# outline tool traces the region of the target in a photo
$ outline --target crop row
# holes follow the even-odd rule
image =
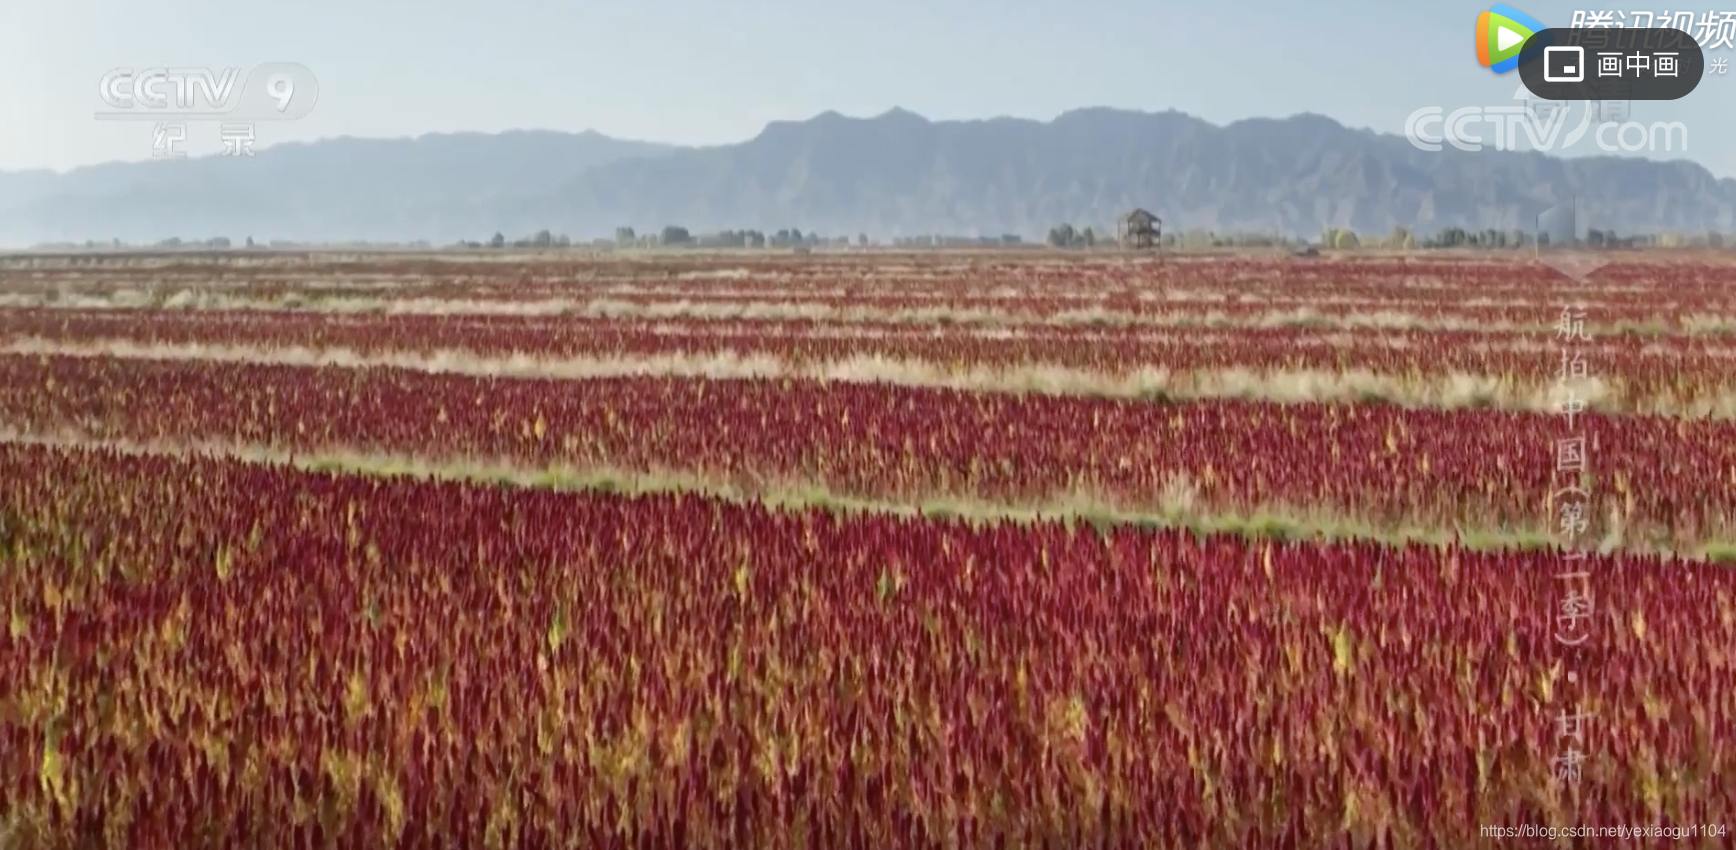
[[[921,343],[967,345],[1012,341],[1015,345],[1003,357],[1026,361],[1065,362],[1072,349],[1117,348],[1141,362],[1173,354],[1174,347],[1255,350],[1251,363],[1281,362],[1283,349],[1304,357],[1323,347],[1345,351],[1352,362],[1365,350],[1429,349],[1443,357],[1474,357],[1493,352],[1554,352],[1560,345],[1561,312],[1537,314],[1535,331],[1430,329],[1371,323],[1337,331],[1302,319],[1284,324],[1214,327],[1199,323],[1144,328],[1084,323],[982,328],[967,324],[918,325],[907,322],[667,318],[625,316],[398,313],[315,313],[295,311],[214,311],[0,308],[0,337],[31,337],[72,342],[115,338],[151,342],[351,348],[360,351],[423,351],[459,349],[481,353],[576,354],[645,352],[655,339],[707,337],[694,343],[742,348],[760,340],[885,340],[884,345]],[[1590,340],[1574,341],[1581,351],[1604,350],[1623,357],[1667,358],[1673,364],[1736,355],[1736,349],[1721,339],[1686,335],[1652,336],[1595,333],[1599,316],[1575,313]],[[1481,368],[1461,360],[1452,367],[1462,371],[1501,372],[1500,362]],[[992,357],[992,349],[963,352],[973,362]],[[1042,356],[1027,354],[1017,346],[1039,346]],[[1168,346],[1144,356],[1139,346]]]
[[[209,459],[176,460],[0,446],[0,595],[10,615],[0,654],[0,792],[24,846],[568,846],[929,846],[1048,839],[1051,846],[1314,847],[1383,834],[1398,846],[1471,846],[1482,822],[1726,823],[1736,816],[1736,702],[1728,648],[1736,645],[1736,578],[1725,568],[1636,557],[1573,562],[1596,574],[1592,639],[1570,653],[1555,643],[1548,620],[1567,564],[1556,554],[1484,555],[1446,548],[1267,544],[1126,529],[1002,526],[758,509],[678,496],[626,499],[306,473]],[[1579,743],[1561,737],[1559,717],[1586,714]],[[1576,782],[1555,779],[1569,750],[1584,755]]]
[[[900,295],[874,300],[857,296],[745,298],[730,296],[707,298],[602,295],[589,293],[486,299],[469,296],[452,298],[359,296],[297,292],[275,297],[253,292],[221,293],[184,291],[147,297],[77,298],[0,294],[0,307],[229,310],[462,315],[561,315],[639,319],[812,321],[995,326],[1064,325],[1104,327],[1127,326],[1165,327],[1206,324],[1220,326],[1431,327],[1462,329],[1531,331],[1551,328],[1564,307],[1582,299],[1550,303],[1486,304],[1453,297],[1437,303],[1371,306],[1362,303],[1293,297],[1270,301],[1254,298],[1227,300],[1169,300],[1132,294],[1086,301],[1073,297],[1026,296],[985,300]],[[1736,325],[1736,304],[1697,304],[1659,295],[1631,307],[1594,306],[1588,310],[1587,327],[1621,332],[1729,334]]]
[[[1736,421],[1580,414],[1571,429],[1564,416],[1481,410],[1445,411],[1376,405],[1299,405],[1217,400],[1175,405],[1105,398],[977,393],[889,385],[766,379],[712,380],[630,377],[587,380],[502,379],[391,369],[13,355],[0,358],[0,427],[42,435],[70,430],[105,439],[261,444],[302,452],[333,448],[432,458],[507,459],[516,464],[644,471],[683,469],[746,486],[768,479],[824,484],[835,492],[889,499],[955,495],[1026,504],[1084,491],[1125,506],[1156,507],[1176,498],[1178,481],[1193,506],[1242,510],[1284,505],[1348,513],[1378,524],[1417,523],[1433,528],[1541,526],[1551,494],[1578,483],[1593,493],[1587,534],[1624,534],[1629,544],[1730,540],[1736,509]],[[1584,473],[1560,468],[1569,437],[1583,438]]]
[[[150,263],[93,256],[72,260],[0,261],[0,282],[13,289],[66,283],[88,285],[93,289],[196,285],[262,287],[353,282],[373,287],[418,288],[456,284],[549,291],[565,286],[631,283],[663,287],[724,283],[741,288],[838,287],[873,291],[882,288],[979,289],[984,281],[997,280],[1020,286],[1093,290],[1196,283],[1235,290],[1244,287],[1377,295],[1464,287],[1486,294],[1535,294],[1541,291],[1613,292],[1658,289],[1714,294],[1736,280],[1736,262],[1714,260],[1708,255],[1617,261],[1601,268],[1588,281],[1576,282],[1526,257],[1457,258],[1423,257],[1310,259],[1186,256],[1155,262],[1071,254],[930,257],[891,255],[772,257],[667,254],[650,260],[620,260],[592,255],[425,259],[388,255],[311,254],[303,257],[233,255]]]
[[[1562,350],[1581,356],[1586,374],[1603,383],[1607,410],[1633,410],[1664,401],[1687,405],[1728,394],[1736,380],[1736,350],[1711,337],[1592,336],[1589,341],[1560,341],[1553,336],[1461,331],[1394,330],[1376,333],[1332,332],[1300,328],[1179,328],[1163,330],[1051,328],[997,335],[959,327],[918,330],[898,325],[855,328],[848,324],[712,323],[650,323],[606,319],[381,315],[339,317],[293,312],[137,313],[125,311],[0,310],[0,340],[19,345],[99,345],[116,339],[139,345],[335,350],[371,356],[423,353],[443,358],[520,356],[607,359],[667,357],[770,357],[796,368],[865,358],[922,363],[949,370],[1063,367],[1111,377],[1158,369],[1174,374],[1243,370],[1270,377],[1290,372],[1367,372],[1400,380],[1469,376],[1539,389],[1553,383],[1563,371]]]
[[[679,305],[716,310],[775,303],[812,311],[894,313],[919,309],[1049,315],[1098,311],[1106,314],[1157,315],[1243,314],[1252,308],[1271,312],[1310,309],[1378,314],[1410,314],[1467,321],[1486,315],[1492,321],[1529,324],[1567,304],[1629,320],[1637,312],[1728,312],[1732,304],[1682,303],[1672,291],[1581,291],[1496,294],[1394,288],[1387,292],[1354,294],[1322,290],[1156,286],[1111,288],[1014,286],[1007,282],[986,288],[879,287],[865,290],[840,281],[831,286],[739,287],[726,280],[663,284],[576,284],[535,288],[479,285],[468,281],[450,281],[428,290],[355,283],[306,281],[293,285],[225,288],[208,282],[181,287],[99,293],[37,294],[0,303],[4,306],[40,305],[59,308],[99,306],[218,310],[234,304],[251,309],[324,309],[329,312],[435,312],[485,314],[491,311],[580,311],[587,304],[607,304],[616,310],[667,311]],[[1465,313],[1472,308],[1504,308],[1506,313]]]
[[[724,258],[704,260],[663,259],[645,263],[585,260],[401,265],[402,261],[338,262],[282,267],[268,265],[193,265],[179,270],[99,265],[90,268],[0,272],[0,290],[16,294],[66,293],[117,298],[149,294],[200,305],[199,295],[252,299],[264,305],[282,300],[336,299],[340,301],[446,302],[450,310],[481,301],[514,302],[596,298],[712,302],[788,301],[818,307],[890,310],[919,307],[965,310],[1013,304],[1021,311],[1043,315],[1090,306],[1117,312],[1148,314],[1164,309],[1247,311],[1336,304],[1371,311],[1415,313],[1427,318],[1526,323],[1564,303],[1583,302],[1615,321],[1668,321],[1672,315],[1730,314],[1736,263],[1643,262],[1608,266],[1581,284],[1536,263],[1417,260],[1295,261],[1202,259],[1140,264],[1084,260],[980,262],[925,268],[882,258],[755,265]]]
[[[66,342],[118,339],[178,344],[193,343],[351,348],[360,351],[424,351],[460,349],[481,353],[573,354],[646,351],[651,339],[706,337],[737,348],[758,340],[881,339],[887,344],[1008,342],[1045,347],[1044,361],[1065,360],[1067,350],[1123,346],[1136,355],[1141,344],[1271,351],[1264,359],[1280,356],[1277,350],[1343,349],[1353,358],[1364,349],[1433,349],[1445,357],[1473,356],[1488,351],[1556,351],[1562,314],[1539,314],[1536,331],[1433,329],[1370,324],[1341,331],[1310,325],[1305,319],[1288,324],[1212,327],[1198,323],[1148,328],[1083,323],[984,328],[966,324],[915,325],[909,322],[674,318],[658,319],[635,316],[539,315],[266,311],[213,311],[0,308],[0,337],[33,337]],[[1596,316],[1576,313],[1591,340],[1572,343],[1627,355],[1670,358],[1729,357],[1736,353],[1731,344],[1714,338],[1680,335],[1645,337],[1627,334],[1594,335]],[[1015,346],[1005,357],[1032,360]],[[988,350],[967,353],[975,361],[991,356]]]

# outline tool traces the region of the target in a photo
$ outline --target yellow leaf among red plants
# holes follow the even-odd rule
[[[8,625],[8,634],[12,640],[21,640],[28,634],[30,625],[30,618],[29,614],[19,609],[15,600],[9,610]]]
[[[375,792],[386,818],[385,831],[389,840],[399,840],[407,823],[404,800],[397,778],[389,767],[382,763],[371,764],[369,772]]]
[[[371,706],[368,684],[362,671],[358,670],[352,672],[348,680],[345,701],[346,714],[351,722],[357,722],[368,713]]]
[[[64,598],[61,589],[53,576],[50,575],[44,578],[42,586],[42,597],[44,605],[50,610],[58,614]]]
[[[733,575],[733,587],[738,598],[745,603],[750,592],[752,569],[744,559],[738,566]]]
[[[231,552],[227,546],[219,546],[214,557],[215,572],[220,583],[227,583],[231,577],[233,560]]]
[[[42,792],[57,802],[65,806],[65,765],[56,741],[57,735],[50,733],[44,743],[39,770],[39,782]]]
[[[1333,627],[1331,634],[1331,646],[1333,654],[1333,667],[1335,672],[1341,675],[1350,674],[1355,666],[1354,647],[1352,636],[1349,628],[1346,624]]]

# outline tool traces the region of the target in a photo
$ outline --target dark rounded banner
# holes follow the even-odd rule
[[[1705,71],[1703,51],[1697,41],[1686,31],[1664,28],[1551,28],[1530,35],[1520,53],[1518,68],[1524,86],[1542,100],[1664,101],[1680,99],[1696,89]]]

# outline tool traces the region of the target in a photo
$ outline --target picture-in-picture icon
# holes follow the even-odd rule
[[[1580,46],[1552,46],[1545,49],[1545,61],[1544,78],[1546,82],[1570,83],[1583,81],[1585,74],[1585,59],[1584,48]]]

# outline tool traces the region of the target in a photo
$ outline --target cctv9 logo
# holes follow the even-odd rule
[[[97,114],[99,118],[147,118],[153,120],[202,119],[246,122],[295,120],[307,116],[318,101],[319,81],[306,66],[293,63],[268,63],[253,68],[238,88],[240,68],[165,67],[141,69],[117,68],[104,75],[98,89],[107,110]]]

